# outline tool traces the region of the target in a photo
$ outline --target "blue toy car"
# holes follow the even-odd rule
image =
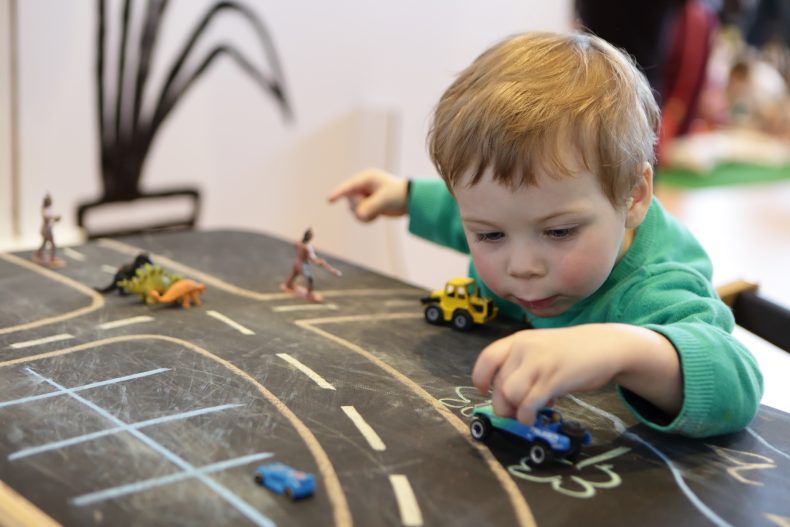
[[[496,416],[490,404],[475,406],[472,414],[473,418],[470,424],[470,431],[473,438],[480,441],[485,441],[489,436],[492,429],[499,429],[526,440],[530,443],[528,456],[531,464],[538,467],[546,465],[556,457],[567,458],[572,460],[577,457],[582,447],[591,444],[591,435],[577,421],[564,421],[560,413],[554,409],[546,407],[539,411],[534,425],[526,425],[512,418]]]
[[[315,487],[315,475],[297,470],[282,463],[271,463],[258,466],[255,471],[255,481],[259,484],[266,487],[279,494],[284,494],[294,500],[305,498],[310,496],[314,493]]]

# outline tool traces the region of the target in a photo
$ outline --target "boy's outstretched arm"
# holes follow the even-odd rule
[[[682,406],[683,388],[679,357],[672,344],[660,334],[648,329],[626,324],[611,323],[582,325],[565,328],[525,330],[494,342],[482,351],[472,372],[473,383],[481,393],[486,394],[493,387],[492,402],[495,412],[499,415],[516,417],[521,422],[532,424],[537,411],[551,401],[570,393],[593,390],[614,382],[639,395],[669,415],[676,415]]]
[[[328,197],[328,202],[333,203],[343,197],[347,198],[352,211],[360,221],[369,222],[381,215],[398,217],[406,214],[408,197],[408,181],[397,177],[385,171],[377,169],[369,169],[360,172],[351,177],[333,190]]]

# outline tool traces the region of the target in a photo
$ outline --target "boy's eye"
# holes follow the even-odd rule
[[[477,241],[494,242],[501,240],[505,235],[501,232],[490,232],[486,233],[477,233],[476,235]]]
[[[567,227],[569,228],[550,229],[545,232],[546,236],[552,239],[558,240],[562,240],[567,239],[571,237],[576,233],[577,229],[576,227]]]

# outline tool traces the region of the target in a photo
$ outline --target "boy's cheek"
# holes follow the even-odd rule
[[[480,254],[473,250],[471,256],[478,274],[487,287],[493,291],[496,294],[501,296],[500,280],[503,275],[504,277],[505,269],[499,269],[495,261]]]
[[[605,281],[611,271],[611,267],[608,262],[596,261],[592,261],[588,258],[581,257],[565,259],[560,275],[560,279],[565,289],[569,292],[574,292],[581,296],[588,296],[598,289]]]

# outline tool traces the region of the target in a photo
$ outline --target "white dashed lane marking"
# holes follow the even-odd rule
[[[393,474],[389,476],[390,482],[393,488],[398,505],[402,524],[409,527],[418,527],[423,525],[423,518],[413,490],[406,476],[401,474]]]
[[[334,386],[328,382],[321,376],[313,370],[301,362],[290,355],[285,353],[279,353],[276,355],[301,371],[322,388],[331,390],[335,390]]]
[[[25,348],[58,341],[68,340],[74,338],[71,334],[64,333],[51,336],[33,340],[19,342],[11,344],[10,347],[16,349]]]
[[[353,406],[341,406],[342,409],[367,441],[372,449],[379,451],[384,451],[386,447],[382,440],[369,424],[364,419]]]
[[[235,329],[239,332],[245,335],[254,335],[255,332],[231,319],[225,315],[214,310],[207,310],[206,314],[222,322]]]
[[[100,324],[97,327],[104,330],[108,329],[112,329],[125,326],[153,321],[155,319],[150,316],[137,316],[124,319],[117,320]]]

